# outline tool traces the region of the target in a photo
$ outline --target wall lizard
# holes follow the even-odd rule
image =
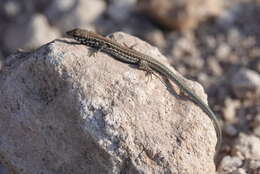
[[[201,100],[199,96],[198,96],[175,74],[166,66],[155,59],[149,56],[128,47],[123,46],[116,42],[111,39],[90,31],[82,29],[77,29],[77,28],[70,31],[66,32],[67,35],[72,36],[76,40],[85,45],[106,53],[110,55],[120,61],[130,64],[138,65],[140,69],[144,70],[150,73],[154,71],[166,77],[176,83],[178,87],[188,95],[190,99],[202,109],[209,117],[212,121],[215,129],[218,140],[216,146],[216,154],[220,149],[222,141],[222,134],[218,119],[208,105]]]

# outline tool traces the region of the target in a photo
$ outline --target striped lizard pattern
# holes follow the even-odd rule
[[[184,83],[182,79],[175,74],[166,66],[160,62],[153,58],[149,56],[128,47],[122,45],[108,38],[93,32],[86,30],[77,28],[70,31],[66,32],[66,34],[73,37],[74,39],[87,46],[106,53],[107,54],[122,62],[139,66],[139,68],[148,72],[149,73],[156,72],[165,77],[171,80],[183,91],[187,94],[189,98],[203,110],[209,117],[212,121],[215,129],[218,140],[216,146],[216,154],[220,149],[222,141],[222,134],[218,119],[214,113],[207,104],[203,102],[201,98],[197,95]]]

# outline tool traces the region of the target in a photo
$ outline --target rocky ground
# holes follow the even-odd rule
[[[180,73],[189,78],[200,82],[205,88],[208,95],[209,104],[216,114],[220,117],[224,136],[224,141],[220,152],[217,158],[217,169],[219,173],[260,173],[260,33],[260,24],[259,20],[260,10],[260,0],[231,0],[220,5],[220,1],[211,1],[213,5],[199,0],[194,2],[205,5],[205,9],[211,9],[210,6],[222,6],[222,8],[209,10],[200,15],[187,12],[181,15],[175,14],[171,16],[182,16],[174,26],[168,26],[172,19],[167,18],[168,13],[156,13],[159,6],[153,11],[147,11],[145,3],[152,3],[152,1],[122,0],[66,0],[62,1],[56,0],[52,1],[48,0],[1,0],[0,13],[0,49],[0,72],[2,62],[6,61],[6,57],[18,49],[25,50],[31,50],[58,37],[64,36],[65,31],[77,27],[92,29],[105,35],[117,31],[122,31],[139,37],[158,47],[169,59],[171,63]],[[161,7],[163,12],[167,11],[167,5]],[[181,13],[190,8],[179,8]],[[179,21],[197,21],[191,24]],[[209,17],[214,14],[214,18]]]

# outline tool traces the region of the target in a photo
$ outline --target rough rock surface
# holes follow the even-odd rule
[[[52,174],[61,173],[65,174],[70,173],[175,173],[215,173],[215,166],[213,160],[215,151],[216,137],[213,125],[207,115],[197,106],[186,97],[177,95],[169,86],[168,90],[158,78],[154,78],[148,82],[144,72],[133,67],[118,61],[101,52],[97,53],[95,57],[88,56],[93,51],[85,46],[77,44],[70,44],[75,41],[71,39],[59,39],[42,47],[31,53],[18,53],[8,58],[0,75],[0,125],[0,160],[7,167],[20,173],[45,173]],[[161,60],[165,59],[157,50],[139,39],[121,33],[113,34],[114,39],[122,43],[126,43],[130,46],[134,44],[136,49]],[[206,97],[201,86],[197,83],[186,80],[189,85],[206,102]]]

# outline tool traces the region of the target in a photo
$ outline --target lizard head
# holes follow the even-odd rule
[[[85,32],[86,34],[87,30],[79,29],[80,28],[75,28],[75,29],[68,31],[65,33],[69,36],[76,37],[82,37]]]
[[[94,37],[95,36],[97,35],[93,32],[83,29],[76,28],[72,30],[66,32],[67,35],[72,37],[76,39],[77,40],[83,39],[84,40],[88,40]]]

